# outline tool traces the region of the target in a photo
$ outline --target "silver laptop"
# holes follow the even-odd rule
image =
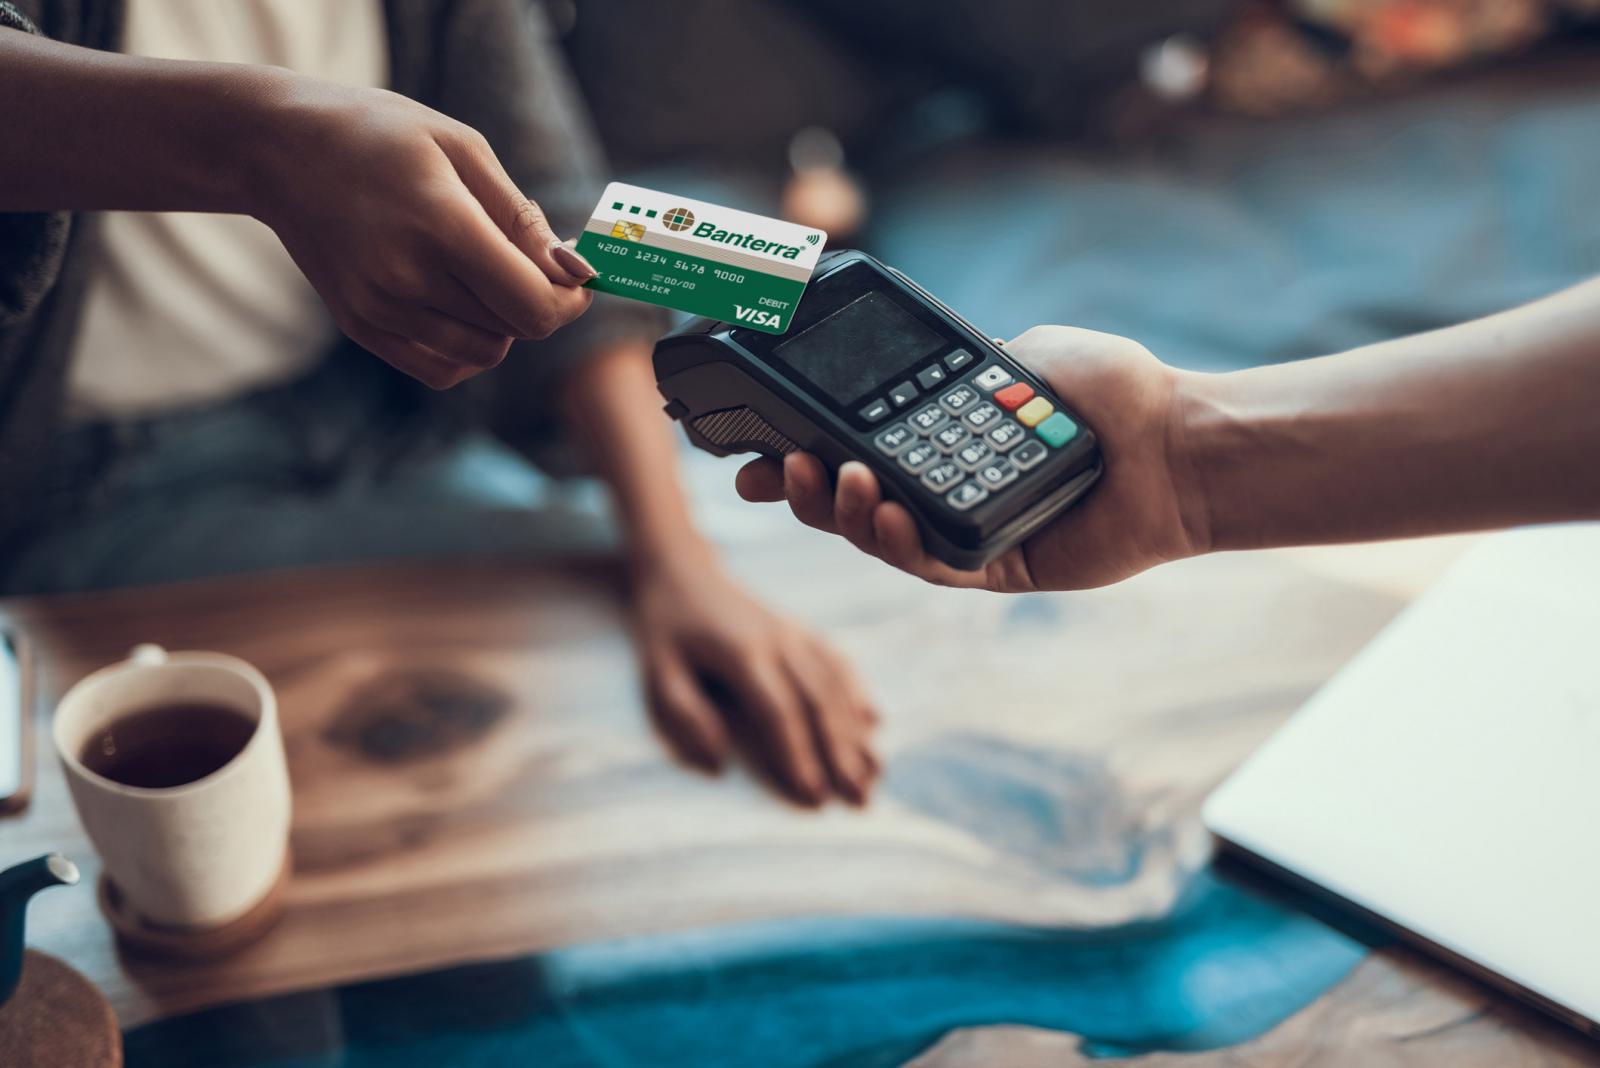
[[[1471,548],[1440,581],[1397,618],[1205,802],[1204,822],[1227,846],[1369,913],[1438,953],[1587,1032],[1600,1036],[1600,523],[1520,529],[1491,537]]]

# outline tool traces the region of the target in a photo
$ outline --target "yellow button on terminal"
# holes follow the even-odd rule
[[[1046,399],[1042,397],[1036,397],[1021,406],[1014,415],[1022,424],[1028,427],[1035,427],[1053,413],[1053,405]]]

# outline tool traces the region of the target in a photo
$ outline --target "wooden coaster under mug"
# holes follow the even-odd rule
[[[211,927],[186,927],[155,923],[142,918],[109,876],[103,872],[98,882],[98,904],[122,945],[135,953],[194,961],[211,960],[231,955],[258,941],[273,929],[283,915],[291,865],[286,855],[278,877],[260,901],[236,919]]]

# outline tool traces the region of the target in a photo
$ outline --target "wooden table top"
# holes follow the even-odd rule
[[[228,651],[258,664],[278,690],[295,795],[293,879],[285,921],[263,942],[220,964],[165,964],[119,956],[89,892],[53,891],[33,903],[30,943],[71,962],[107,992],[125,1027],[216,1003],[654,931],[804,914],[885,913],[974,916],[1032,924],[1099,925],[1159,914],[1210,849],[1197,815],[1203,795],[1461,551],[1461,539],[1219,556],[1169,566],[1105,591],[1014,598],[926,587],[782,517],[735,530],[730,561],[756,587],[854,653],[882,703],[882,747],[892,780],[896,751],[958,732],[1077,754],[1104,767],[1122,811],[1166,830],[1141,851],[1137,875],[1113,886],[1021,880],[979,840],[882,793],[869,810],[800,811],[774,799],[741,770],[713,780],[671,764],[643,716],[616,578],[602,569],[497,562],[425,563],[303,571],[102,594],[0,602],[0,617],[23,626],[39,648],[46,707],[75,679],[143,642]],[[1403,949],[1378,951],[1321,999],[1257,1040],[1228,1051],[1142,1058],[1140,1064],[1597,1064],[1595,1046]],[[0,822],[7,857],[60,849],[93,879],[99,866],[79,828],[45,731],[37,732],[38,788],[26,814]],[[952,1033],[917,1061],[925,1066],[1086,1064],[1071,1034],[993,1026]],[[416,687],[457,695],[420,720],[404,711]],[[1126,821],[1105,820],[1105,836],[1131,833]]]

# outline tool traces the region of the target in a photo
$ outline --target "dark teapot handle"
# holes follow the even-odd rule
[[[12,996],[20,979],[24,947],[25,913],[29,899],[37,892],[51,886],[76,884],[80,878],[76,866],[60,854],[53,853],[43,855],[0,872],[0,1006]]]

